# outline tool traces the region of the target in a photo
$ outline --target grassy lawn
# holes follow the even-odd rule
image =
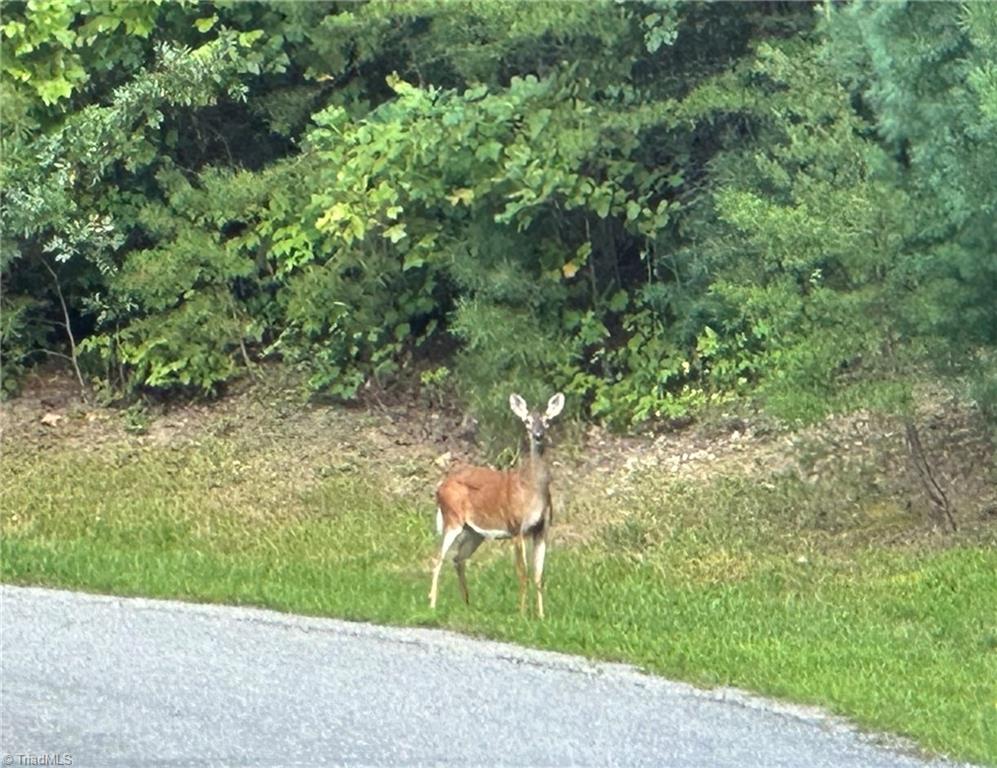
[[[702,685],[729,685],[829,709],[866,727],[908,736],[930,751],[997,765],[997,550],[985,539],[956,539],[940,545],[889,546],[839,535],[835,526],[818,525],[824,510],[838,508],[826,487],[808,491],[797,482],[718,478],[705,484],[645,478],[621,502],[631,513],[610,519],[589,536],[555,540],[547,565],[547,621],[519,617],[511,550],[502,543],[484,546],[469,567],[472,607],[459,603],[453,569],[444,570],[439,611],[428,610],[429,563],[436,546],[430,498],[395,492],[376,473],[335,466],[309,483],[280,482],[280,467],[259,472],[250,451],[221,436],[177,445],[114,446],[94,452],[58,445],[28,450],[9,445],[4,458],[2,520],[2,581],[116,593],[265,606],[287,611],[396,624],[437,626],[544,648],[633,663],[645,669]],[[564,531],[579,526],[570,507],[561,514]]]

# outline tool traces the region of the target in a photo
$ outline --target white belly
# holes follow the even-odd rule
[[[464,524],[486,539],[502,539],[511,538],[512,533],[504,529],[494,530],[481,528],[468,521]]]

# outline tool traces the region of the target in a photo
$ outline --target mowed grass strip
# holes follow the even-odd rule
[[[443,573],[439,611],[428,611],[428,568],[436,546],[431,502],[392,497],[376,478],[354,473],[328,476],[300,492],[273,496],[271,480],[225,469],[237,452],[220,440],[175,450],[164,448],[97,456],[57,450],[5,455],[2,510],[2,580],[113,593],[264,606],[286,611],[395,624],[438,626],[544,648],[621,661],[701,685],[732,685],[798,702],[821,705],[869,728],[909,736],[932,752],[997,765],[997,553],[990,547],[968,543],[944,549],[914,551],[861,544],[823,548],[801,522],[807,515],[785,513],[801,504],[797,487],[717,484],[655,494],[645,489],[640,513],[575,546],[553,546],[547,572],[548,620],[541,622],[517,614],[517,581],[507,545],[484,546],[469,567],[472,606],[460,604],[452,568]]]

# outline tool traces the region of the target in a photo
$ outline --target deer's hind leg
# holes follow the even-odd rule
[[[460,591],[465,604],[469,604],[469,593],[466,581],[465,568],[465,563],[473,554],[483,541],[483,536],[469,528],[465,527],[463,533],[457,541],[457,551],[453,560],[457,574]]]
[[[453,527],[442,531],[441,551],[433,566],[431,587],[429,598],[431,608],[435,608],[437,600],[438,590],[438,582],[441,568],[447,552],[462,532],[462,527]]]

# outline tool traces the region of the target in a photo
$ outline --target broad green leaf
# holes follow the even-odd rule
[[[401,240],[407,237],[406,226],[404,222],[399,222],[384,230],[383,236],[388,239],[393,243],[397,243]]]
[[[210,17],[201,18],[194,20],[194,25],[200,33],[207,33],[215,24],[218,20],[217,14]]]
[[[456,206],[462,203],[468,206],[470,205],[474,198],[474,193],[472,189],[466,188],[460,188],[453,191],[447,198],[451,205]]]

